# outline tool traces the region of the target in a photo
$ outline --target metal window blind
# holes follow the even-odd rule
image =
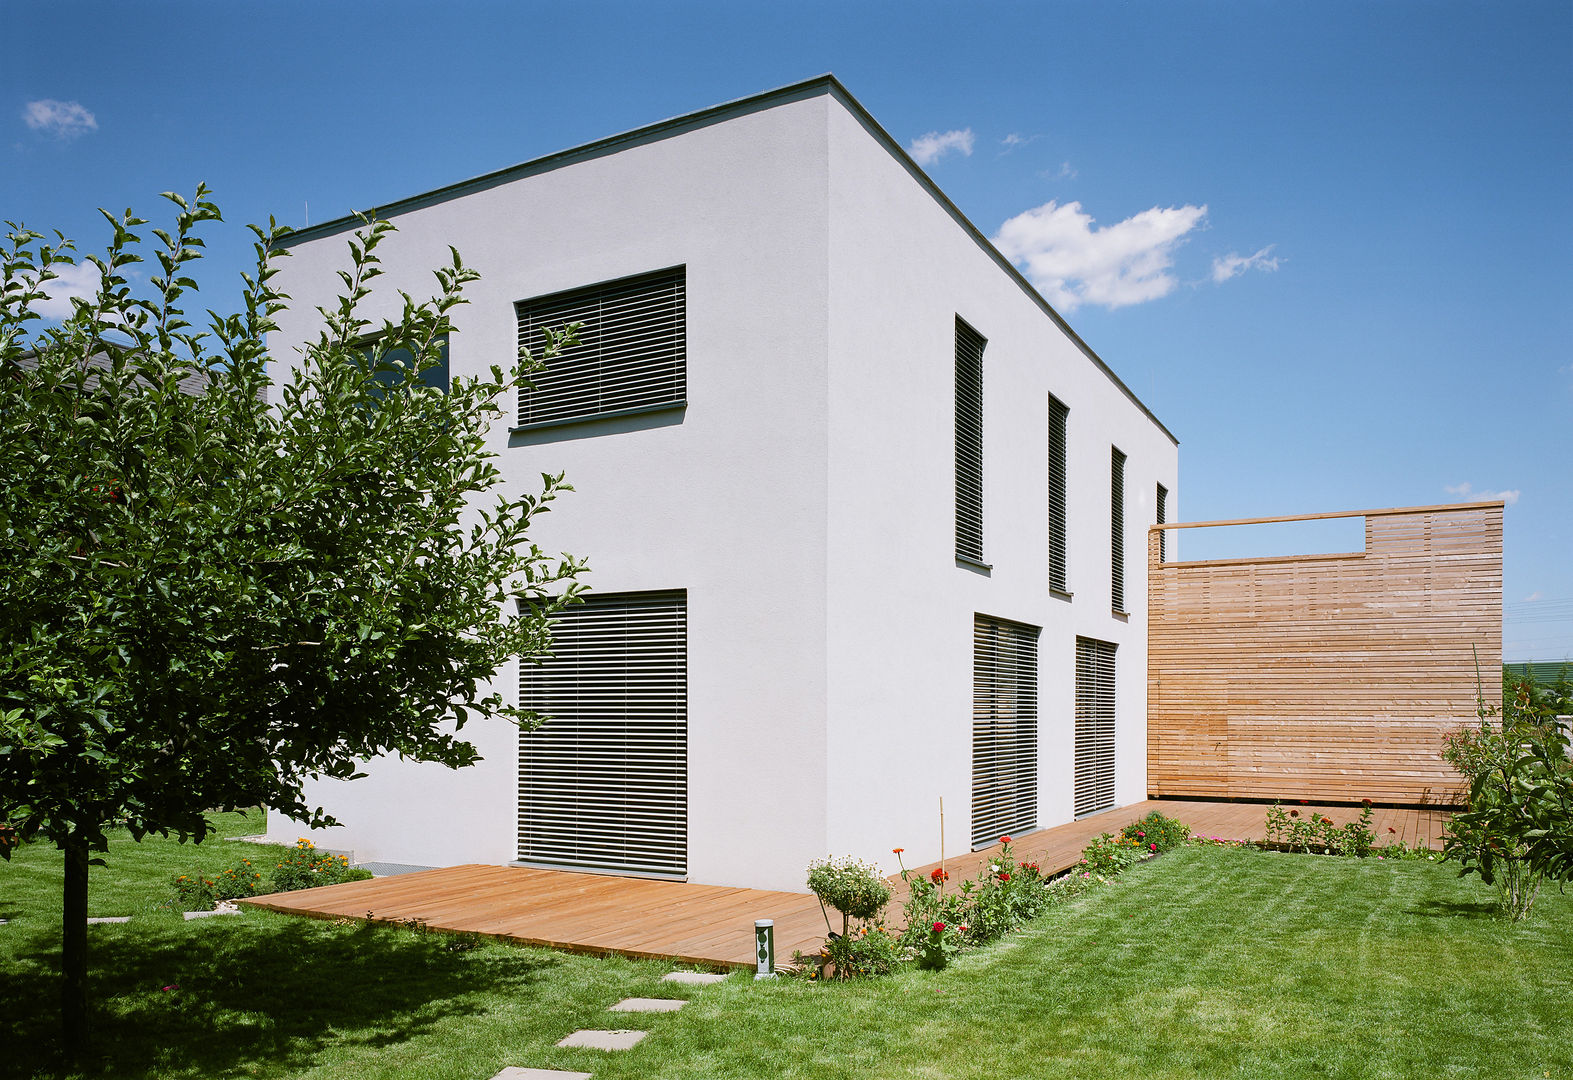
[[[1112,450],[1111,469],[1111,599],[1113,610],[1125,611],[1124,491],[1124,476],[1126,456],[1116,448]]]
[[[1156,488],[1156,524],[1162,525],[1166,523],[1166,503],[1168,491],[1164,485],[1158,484]],[[1166,530],[1159,530],[1158,535],[1158,556],[1160,564],[1166,560],[1166,538],[1168,534]]]
[[[1098,640],[1078,637],[1076,641],[1076,676],[1074,774],[1074,812],[1077,817],[1112,808],[1114,804],[1115,686],[1115,644]]]
[[[1051,589],[1068,593],[1067,574],[1067,445],[1068,407],[1051,395],[1048,402],[1048,436],[1049,584]]]
[[[683,403],[686,399],[686,267],[678,267],[516,303],[519,343],[540,359],[545,342],[543,329],[560,330],[571,323],[580,323],[576,343],[531,375],[520,391],[518,420],[519,426],[583,418],[638,409]]]
[[[971,841],[974,849],[995,843],[1000,836],[1033,828],[1037,821],[1037,709],[1038,627],[976,615],[974,628],[973,772]]]
[[[956,552],[958,557],[983,562],[983,418],[982,361],[986,340],[958,316],[955,323],[955,428]]]
[[[526,862],[665,876],[685,876],[687,843],[686,595],[685,591],[595,595],[561,613],[553,627],[553,655],[539,664],[521,663],[521,705],[549,717],[542,726],[519,736],[518,858]]]

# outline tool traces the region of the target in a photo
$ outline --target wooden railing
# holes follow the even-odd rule
[[[1458,792],[1458,777],[1441,757],[1443,734],[1476,717],[1478,689],[1489,703],[1500,696],[1503,503],[1497,502],[1153,526],[1149,532],[1148,778],[1152,795],[1417,804],[1453,803]],[[1159,562],[1159,536],[1163,530],[1315,520],[1338,517],[1365,517],[1364,551],[1344,554]]]

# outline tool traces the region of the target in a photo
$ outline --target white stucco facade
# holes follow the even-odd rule
[[[574,151],[384,209],[400,230],[386,243],[372,318],[395,315],[398,289],[425,295],[451,244],[482,274],[455,315],[449,365],[457,377],[511,362],[517,343],[515,301],[667,267],[686,267],[687,405],[662,412],[492,435],[510,490],[536,488],[541,472],[565,472],[574,487],[532,533],[542,547],[587,557],[593,591],[687,590],[687,880],[801,890],[805,864],[825,854],[856,855],[893,871],[892,847],[905,847],[909,865],[939,858],[938,799],[944,798],[949,852],[969,847],[974,614],[1038,626],[1038,826],[1071,820],[1075,640],[1079,635],[1118,644],[1116,802],[1146,796],[1146,534],[1160,483],[1177,513],[1177,447],[1171,436],[1047,308],[834,80],[826,77]],[[485,760],[463,772],[387,759],[369,763],[365,780],[316,784],[309,792],[344,824],[317,839],[359,859],[433,865],[510,862],[516,855],[519,732],[504,722],[466,727]],[[984,571],[955,559],[955,321],[958,315],[987,339],[983,379]],[[335,296],[347,233],[331,224],[303,235],[279,278],[295,303],[274,339],[276,357],[317,331],[313,307]],[[1048,585],[1048,395],[1068,405],[1068,598]],[[1110,610],[1110,446],[1125,452],[1126,615]],[[270,837],[292,841],[300,826],[271,817]],[[517,670],[499,674],[502,693],[518,694]]]

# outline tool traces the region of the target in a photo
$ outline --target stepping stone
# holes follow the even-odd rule
[[[582,1072],[516,1067],[505,1067],[490,1080],[592,1080],[592,1074]]]
[[[641,998],[636,997],[625,999],[610,1007],[608,1011],[625,1012],[646,1012],[655,1013],[676,1011],[688,1003],[685,999]]]
[[[662,981],[668,981],[678,983],[696,985],[705,985],[726,980],[728,976],[721,974],[681,971],[676,971],[662,977]]]
[[[119,924],[128,923],[132,917],[127,916],[123,917],[89,917],[86,921],[88,925],[103,924]]]
[[[561,1040],[556,1045],[563,1048],[578,1047],[597,1049],[610,1051],[630,1049],[650,1033],[643,1030],[579,1030]]]
[[[182,913],[185,920],[190,920],[199,919],[211,917],[240,914],[237,910],[210,910],[208,911],[190,911]]]

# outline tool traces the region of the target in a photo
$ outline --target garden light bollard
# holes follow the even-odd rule
[[[775,978],[774,947],[774,933],[773,920],[755,920],[755,943],[757,966],[755,979]]]

